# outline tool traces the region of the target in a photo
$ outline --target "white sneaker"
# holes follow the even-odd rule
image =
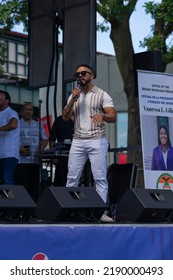
[[[113,222],[113,219],[107,215],[107,214],[106,210],[101,217],[100,220],[101,222],[110,223],[108,222]]]

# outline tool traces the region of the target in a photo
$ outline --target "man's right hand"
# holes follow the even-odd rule
[[[77,87],[73,89],[72,94],[72,99],[74,102],[78,100],[79,97],[81,92],[82,92],[80,88],[78,87]]]

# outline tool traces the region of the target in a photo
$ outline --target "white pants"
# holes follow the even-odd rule
[[[91,164],[91,168],[93,176],[96,186],[96,190],[106,204],[107,198],[108,187],[107,180],[107,173],[106,156],[108,148],[108,143],[105,137],[101,138],[92,140],[83,140],[73,139],[69,154],[67,182],[66,187],[77,187],[83,170],[84,165],[89,157]]]

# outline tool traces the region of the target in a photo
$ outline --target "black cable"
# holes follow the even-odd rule
[[[49,97],[50,89],[51,79],[53,71],[55,58],[55,53],[56,37],[56,17],[55,19],[52,32],[53,40],[54,43],[53,44],[52,55],[53,53],[52,58],[51,65],[48,79],[48,83],[46,95],[46,110],[47,120],[49,134],[51,130],[51,128],[49,116]],[[56,83],[56,78],[55,80],[55,85]]]
[[[40,197],[41,191],[41,172],[42,168],[41,153],[41,144],[42,140],[41,129],[41,107],[42,101],[43,100],[39,99],[39,147],[38,151],[39,155],[38,153],[39,161],[39,180],[38,185],[39,183],[38,188],[38,197]]]
[[[58,82],[57,84],[58,80],[57,82],[58,74],[58,70],[59,54],[58,38],[59,26],[59,21],[57,17],[57,23],[55,27],[55,30],[57,41],[55,49],[56,49],[56,52],[57,56],[56,54],[55,69],[55,79],[54,94],[54,116],[56,120],[57,117],[57,108],[56,104],[57,100],[57,86]]]

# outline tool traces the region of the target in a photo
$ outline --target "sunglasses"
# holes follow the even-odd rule
[[[93,74],[91,72],[85,71],[80,71],[82,72],[77,72],[75,73],[75,77],[77,77],[77,79],[80,75],[84,76],[88,73],[89,74]]]

